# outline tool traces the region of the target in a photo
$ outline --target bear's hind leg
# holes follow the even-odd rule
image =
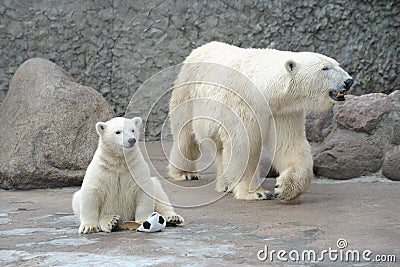
[[[222,148],[217,148],[215,160],[215,163],[214,161],[217,170],[216,183],[216,191],[221,193],[224,192],[228,192],[231,190],[228,185],[224,178],[224,171],[222,157]]]
[[[169,175],[172,179],[176,181],[183,180],[199,180],[200,177],[197,172],[196,167],[196,160],[200,157],[200,152],[199,147],[196,141],[192,131],[192,126],[188,123],[180,129],[175,132],[175,127],[173,127],[174,131],[174,137],[173,146],[171,152],[169,167]]]
[[[224,176],[229,188],[228,190],[232,190],[235,198],[245,200],[268,200],[273,198],[273,194],[269,191],[261,187],[261,184],[259,178],[259,173],[258,164],[260,152],[260,145],[256,142],[250,142],[251,145],[248,151],[249,154],[245,153],[240,153],[240,147],[233,148],[237,150],[231,153],[230,148],[231,148],[230,144],[224,144],[223,155]]]

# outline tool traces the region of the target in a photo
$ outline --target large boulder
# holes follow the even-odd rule
[[[395,91],[389,95],[389,99],[391,100],[391,106],[389,112],[389,123],[392,127],[390,135],[391,139],[391,143],[395,145],[400,145],[400,91]]]
[[[332,108],[328,110],[323,112],[310,112],[307,116],[305,127],[306,129],[306,133],[307,139],[311,142],[320,142],[324,140],[324,139],[329,133],[332,127],[333,112]]]
[[[374,129],[378,126],[378,124],[382,118],[389,110],[390,105],[390,101],[386,94],[378,93],[373,93],[357,97],[355,97],[347,100],[344,104],[339,106],[338,110],[335,117],[336,121],[339,125],[344,127],[350,130],[359,131],[365,132],[372,135]]]
[[[43,188],[78,185],[82,182],[85,170],[91,159],[96,148],[97,138],[94,125],[97,121],[110,119],[115,115],[106,101],[98,92],[91,88],[77,84],[65,71],[53,63],[45,59],[35,58],[27,61],[21,65],[12,78],[8,93],[0,108],[0,187],[6,189],[14,188],[19,189]]]
[[[387,152],[384,158],[384,160],[382,166],[382,174],[392,180],[400,181],[400,146],[399,146],[397,147],[396,147],[392,150]]]
[[[347,179],[370,174],[382,170],[382,174],[393,180],[399,179],[400,175],[400,161],[399,151],[394,148],[400,144],[400,91],[395,91],[389,95],[374,93],[361,96],[348,96],[346,102],[337,104],[327,112],[308,114],[306,121],[306,130],[307,138],[311,142],[314,160],[314,172],[318,175],[336,179]]]
[[[314,158],[314,171],[319,175],[335,179],[348,179],[358,177],[362,175],[376,172],[381,168],[383,153],[379,146],[370,143],[363,138],[361,138],[348,131],[338,131],[331,135],[317,155]]]

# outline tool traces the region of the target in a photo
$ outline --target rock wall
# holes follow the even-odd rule
[[[95,88],[106,98],[118,115],[124,114],[131,96],[144,81],[162,69],[181,62],[195,48],[209,41],[218,40],[244,47],[269,47],[286,50],[320,52],[336,58],[357,81],[352,93],[379,92],[389,93],[400,87],[400,76],[396,74],[400,68],[398,37],[400,30],[400,1],[347,1],[343,0],[325,1],[310,0],[302,1],[279,0],[269,1],[172,1],[156,0],[148,1],[110,0],[69,1],[53,0],[32,0],[22,1],[2,0],[0,6],[0,102],[4,99],[12,76],[20,65],[29,58],[42,57],[49,59],[70,73],[77,82]],[[158,111],[162,117],[165,111]]]
[[[345,102],[336,104],[333,108],[325,112],[308,114],[306,122],[306,129],[307,137],[313,147],[314,171],[317,175],[335,179],[348,179],[370,174],[380,171],[387,177],[393,180],[400,180],[400,139],[400,91],[396,91],[388,95],[381,93],[373,93],[360,96],[348,96]]]

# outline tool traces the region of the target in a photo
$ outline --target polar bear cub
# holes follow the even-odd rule
[[[81,189],[74,194],[72,202],[73,210],[80,221],[79,233],[109,232],[118,227],[120,221],[134,220],[142,224],[150,214],[155,211],[164,216],[168,223],[179,224],[183,223],[183,218],[174,212],[173,207],[169,204],[169,200],[157,178],[151,177],[149,168],[143,157],[137,142],[139,132],[142,122],[141,118],[137,117],[132,119],[118,117],[105,122],[98,122],[95,127],[99,137],[98,146],[93,158],[87,169]]]

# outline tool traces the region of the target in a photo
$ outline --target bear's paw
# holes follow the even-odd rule
[[[273,193],[263,188],[260,188],[255,191],[251,192],[250,192],[242,190],[234,190],[235,197],[236,199],[249,200],[269,200],[273,199]]]
[[[177,214],[172,214],[174,215],[166,216],[167,225],[176,225],[183,224],[184,222],[184,221],[183,217]]]
[[[100,231],[101,227],[99,224],[81,224],[79,228],[79,233],[81,234],[85,234],[96,233]]]
[[[118,215],[107,215],[109,216],[105,216],[100,219],[101,229],[104,232],[110,233],[111,231],[118,228],[120,223],[120,216]]]
[[[200,176],[197,174],[184,174],[181,176],[181,180],[200,180]]]
[[[274,198],[284,201],[288,201],[293,199],[297,197],[301,194],[303,193],[304,189],[298,185],[292,177],[288,176],[281,176],[277,178],[277,179],[275,187]]]

